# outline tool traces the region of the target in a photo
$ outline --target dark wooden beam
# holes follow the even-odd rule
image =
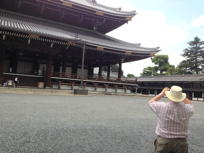
[[[3,82],[3,78],[4,66],[4,49],[1,48],[0,53],[0,84],[4,83]]]
[[[45,10],[45,5],[43,5],[45,4],[41,5],[40,14],[41,15],[43,15]]]
[[[60,19],[63,20],[65,16],[65,14],[66,14],[64,9],[60,11],[62,12]]]
[[[98,75],[99,79],[102,75],[102,66],[99,66],[99,70]]]
[[[122,74],[122,60],[120,60],[119,63],[118,75],[118,79],[121,80]]]
[[[73,78],[77,78],[77,73],[78,65],[75,63],[73,63],[72,66],[72,76]]]
[[[84,15],[80,14],[82,15],[79,15],[79,18],[78,23],[81,24],[83,23],[84,19]]]
[[[107,68],[107,80],[110,80],[110,71],[111,65],[108,65]]]
[[[22,5],[22,0],[18,0],[18,4],[17,8],[20,9],[21,9]]]
[[[51,67],[53,62],[53,58],[51,54],[49,55],[48,56],[46,66],[45,79],[44,83],[45,81],[45,86],[47,87],[51,87],[51,78],[52,74],[51,73],[52,67]]]

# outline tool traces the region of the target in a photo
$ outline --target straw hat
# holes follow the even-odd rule
[[[171,91],[165,91],[166,96],[172,101],[175,102],[182,102],[186,97],[186,93],[182,93],[182,88],[178,86],[172,86],[170,90]]]

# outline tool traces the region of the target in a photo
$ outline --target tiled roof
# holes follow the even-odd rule
[[[204,75],[175,75],[171,76],[162,76],[146,77],[138,77],[137,80],[139,82],[191,82],[200,81],[204,81]]]
[[[72,2],[85,7],[88,8],[96,10],[96,9],[100,11],[100,10],[105,12],[110,13],[117,15],[132,16],[133,16],[137,13],[134,11],[122,11],[121,8],[114,8],[110,7],[97,3],[97,1],[93,0],[60,0],[63,1]]]
[[[142,53],[153,54],[159,51],[159,48],[146,48],[142,47],[141,48],[139,44],[134,44],[125,42],[108,36],[97,32],[85,29],[67,25],[48,20],[38,18],[15,13],[6,11],[0,10],[0,30],[7,30],[16,32],[20,32],[28,34],[35,34],[40,36],[67,41],[72,40],[79,40],[87,43],[88,44],[96,46],[101,46],[106,48],[113,49],[120,51],[132,51],[135,53]]]

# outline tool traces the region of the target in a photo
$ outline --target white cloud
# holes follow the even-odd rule
[[[169,25],[167,21],[165,16],[160,12],[150,11],[138,10],[138,15],[134,17],[132,21],[131,21],[127,24],[109,33],[110,35],[123,40],[135,43],[140,43],[144,46],[149,47],[155,47],[159,46],[163,49],[173,45],[184,40],[185,40],[187,35],[183,29],[172,25]]]
[[[195,27],[203,27],[204,25],[204,15],[202,15],[196,18],[192,21],[192,26]]]
[[[174,47],[177,45],[186,41],[187,37],[187,33],[180,27],[174,25],[170,25],[167,18],[162,12],[154,11],[150,11],[138,9],[132,5],[128,4],[126,0],[96,0],[102,4],[114,7],[118,7],[122,6],[125,10],[136,10],[138,14],[133,18],[133,20],[119,28],[109,33],[109,35],[114,37],[128,42],[137,43],[141,43],[142,46],[147,47],[155,47],[159,46],[163,50],[158,54],[168,54],[170,58],[170,62],[175,65],[183,59],[179,54],[181,55],[182,49]],[[151,59],[146,59],[140,61],[124,64],[123,67],[125,74],[132,73],[138,76],[142,72],[143,68],[148,66],[152,66]]]

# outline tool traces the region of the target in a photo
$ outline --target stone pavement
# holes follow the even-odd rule
[[[57,96],[29,95],[0,94],[0,153],[153,153],[153,143],[155,136],[154,132],[155,128],[155,117],[148,107],[147,103],[148,97],[126,96],[106,96],[102,95],[82,96]],[[195,102],[196,111],[190,123],[189,148],[191,153],[203,153],[204,149],[204,103]]]

